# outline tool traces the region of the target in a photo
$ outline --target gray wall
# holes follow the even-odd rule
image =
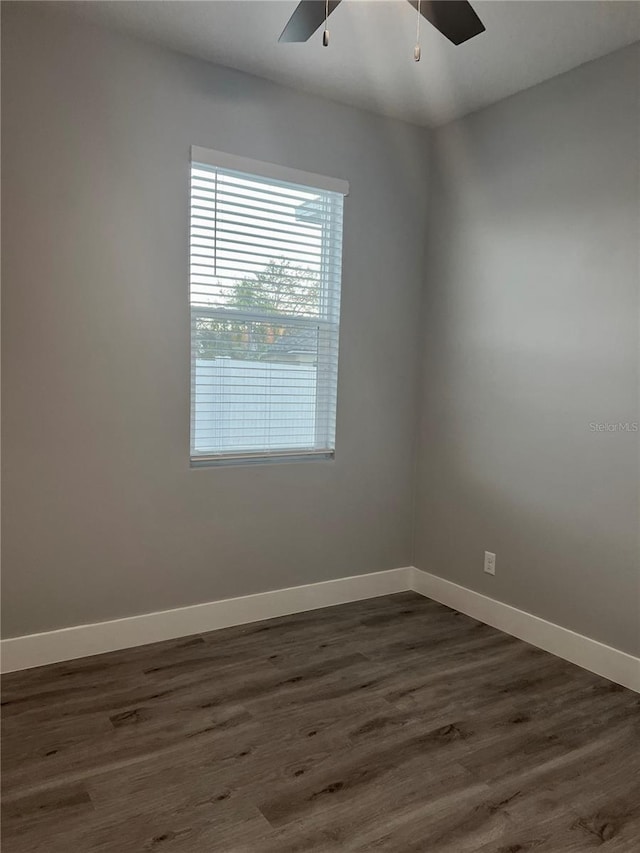
[[[57,16],[46,9],[3,3],[2,95],[3,353],[3,630],[9,636],[414,563],[426,569],[628,651],[639,651],[638,502],[638,433],[592,432],[588,424],[640,420],[638,408],[638,47],[630,48],[564,75],[435,132],[430,167],[426,131],[314,98]],[[190,470],[187,217],[188,152],[193,143],[349,179],[346,215],[337,457],[335,462]],[[424,345],[418,470],[414,478],[420,340]],[[497,577],[482,574],[483,550],[497,552]],[[420,309],[424,234],[429,235],[422,325]]]
[[[419,308],[426,171],[423,131],[175,54],[20,3],[2,4],[2,76],[4,440],[3,630],[9,636],[406,565],[412,558],[411,507],[417,407]],[[346,203],[336,461],[189,470],[189,342],[187,228],[189,148],[192,143],[350,180],[351,194]]]
[[[624,650],[640,652],[639,498],[639,433],[591,431],[590,423],[639,422],[638,329],[640,154],[639,122],[640,50],[635,46],[581,67],[437,131],[433,139],[430,225],[424,321],[424,387],[416,506],[415,565]],[[497,552],[496,578],[483,574],[483,550]]]

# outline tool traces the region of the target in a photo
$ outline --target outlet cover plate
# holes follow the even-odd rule
[[[484,572],[491,575],[495,575],[496,569],[496,557],[495,553],[484,551]]]

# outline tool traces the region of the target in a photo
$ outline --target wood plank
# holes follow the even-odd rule
[[[3,676],[3,853],[143,853],[150,850],[171,853],[286,853],[290,851],[433,851],[439,853],[585,853],[598,847],[605,853],[633,853],[640,849],[640,701],[637,695],[412,592],[388,596]]]

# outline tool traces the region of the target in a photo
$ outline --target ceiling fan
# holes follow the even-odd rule
[[[465,0],[407,0],[411,5],[438,30],[454,44],[458,45],[483,32],[485,28],[470,3]],[[328,31],[326,27],[326,20],[342,0],[301,0],[279,37],[279,42],[305,42],[325,23],[323,44],[328,45]]]

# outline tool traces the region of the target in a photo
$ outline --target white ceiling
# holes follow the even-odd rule
[[[486,27],[486,32],[460,46],[454,46],[424,20],[421,24],[422,60],[416,64],[412,57],[416,28],[416,13],[406,0],[344,0],[330,17],[331,45],[323,49],[319,32],[306,44],[279,44],[278,37],[298,0],[214,0],[208,3],[185,0],[135,0],[128,2],[85,1],[59,4],[68,12],[123,30],[183,52],[255,74],[281,83],[424,125],[439,125],[640,39],[640,3],[614,0],[474,0],[473,5]]]

